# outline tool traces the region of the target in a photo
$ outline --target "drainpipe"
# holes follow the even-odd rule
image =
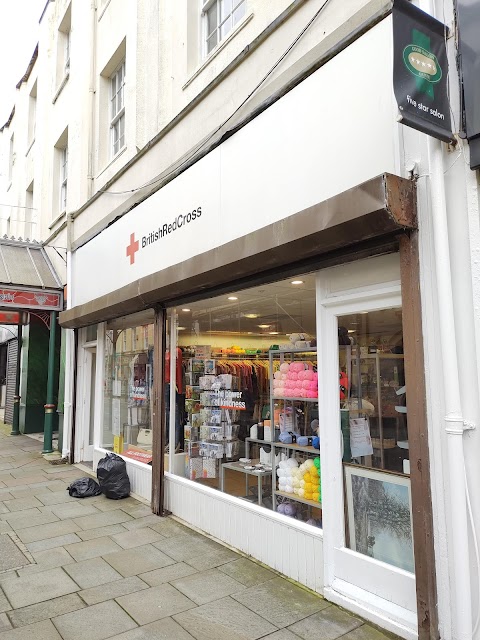
[[[18,324],[17,331],[17,358],[16,369],[15,386],[13,410],[12,429],[10,435],[20,435],[19,424],[20,402],[20,389],[21,367],[21,354],[22,344],[23,328],[22,324]]]
[[[97,44],[97,0],[91,0],[91,36],[92,40],[91,53],[91,66],[90,71],[89,94],[90,128],[88,144],[88,173],[87,178],[88,200],[92,198],[93,194],[94,176],[94,160],[95,138],[95,101],[96,79],[96,66]]]
[[[427,135],[427,145],[430,176],[430,197],[437,287],[439,336],[442,361],[443,388],[445,412],[444,421],[448,459],[448,480],[450,499],[451,544],[449,548],[452,554],[450,565],[453,577],[450,593],[453,611],[453,624],[452,637],[456,640],[473,640],[470,570],[469,538],[468,534],[469,526],[467,506],[467,493],[463,436],[466,430],[474,428],[474,425],[467,423],[463,417],[461,400],[454,313],[451,268],[442,143]],[[435,16],[434,0],[420,0],[420,7],[431,15]]]

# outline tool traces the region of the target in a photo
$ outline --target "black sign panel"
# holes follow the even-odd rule
[[[457,12],[460,46],[460,64],[463,86],[465,121],[466,132],[470,147],[470,165],[472,169],[480,168],[480,4],[472,0],[457,0]]]
[[[448,82],[446,44],[447,27],[406,0],[395,0],[393,10],[394,70],[394,91],[400,113],[402,123],[446,142],[453,140],[451,128],[450,110],[447,90]]]

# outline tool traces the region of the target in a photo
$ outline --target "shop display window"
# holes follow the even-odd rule
[[[177,338],[175,371],[176,375],[176,394],[167,388],[170,398],[169,408],[175,406],[175,418],[170,417],[170,434],[176,433],[175,451],[182,464],[175,466],[175,471],[189,479],[318,527],[322,526],[317,363],[315,275],[307,274],[279,282],[239,291],[170,310],[170,327]]]
[[[356,551],[409,571],[414,572],[412,528],[411,523],[410,468],[407,417],[407,398],[403,348],[402,309],[387,309],[339,317],[340,412],[343,441],[343,459],[347,513],[347,538],[349,547]]]
[[[148,464],[152,462],[152,398],[154,349],[153,344],[153,310],[127,318],[119,319],[108,323],[105,340],[105,384],[103,422],[103,429],[101,435],[101,446],[134,460]]]

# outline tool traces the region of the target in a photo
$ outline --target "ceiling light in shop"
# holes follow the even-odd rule
[[[191,310],[187,308],[183,308],[182,311],[183,312],[190,312]]]
[[[257,326],[262,329],[266,329],[270,327],[272,325],[262,324]]]
[[[187,327],[179,326],[178,325],[177,330],[181,331],[179,330],[185,330],[186,328]]]
[[[355,333],[356,331],[355,329],[352,329],[348,330],[348,333]]]
[[[273,331],[269,332],[269,335],[279,335],[279,332],[277,331]]]
[[[251,313],[247,313],[249,314],[244,314],[244,317],[250,319],[255,319],[259,317],[259,314]]]
[[[230,296],[229,295],[228,300],[233,301],[239,300],[238,299],[238,297],[234,296]]]
[[[295,280],[290,282],[292,283],[290,284],[295,285],[299,285],[304,283],[304,281],[300,280]]]

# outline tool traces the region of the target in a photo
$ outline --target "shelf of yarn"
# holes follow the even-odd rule
[[[313,398],[300,397],[286,396],[274,396],[274,401],[280,400],[289,401],[290,401],[313,402],[318,403],[318,396]]]
[[[278,496],[281,496],[290,500],[296,501],[301,503],[306,504],[312,507],[322,509],[322,503],[317,501],[306,499],[294,494],[277,490],[273,493]]]
[[[297,444],[285,444],[275,441],[273,445],[277,448],[281,448],[304,452],[313,454],[319,456],[319,449],[312,446],[301,446]],[[267,444],[271,444],[273,443],[269,443]]]

